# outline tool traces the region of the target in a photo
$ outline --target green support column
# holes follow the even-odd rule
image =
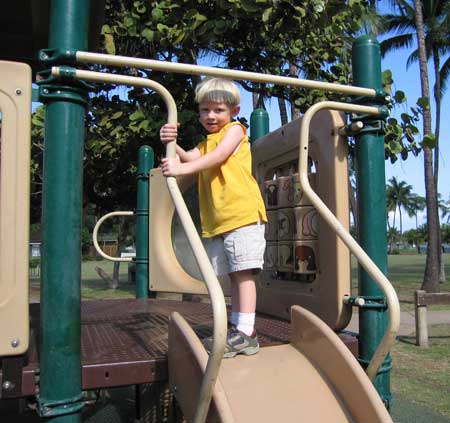
[[[154,165],[154,154],[151,147],[145,145],[139,148],[137,183],[137,197],[136,222],[136,298],[147,298],[149,286],[149,195],[149,173]]]
[[[269,131],[269,117],[268,113],[265,109],[261,108],[257,108],[251,113],[250,122],[250,143],[252,143],[257,139],[266,135]]]
[[[81,231],[82,199],[82,163],[83,157],[85,105],[86,94],[76,89],[72,90],[68,82],[63,85],[50,79],[42,93],[42,100],[46,103],[45,126],[44,172],[42,225],[43,229],[43,258],[41,292],[40,365],[40,381],[39,410],[41,415],[56,423],[75,423],[81,421],[82,394],[81,386],[80,332]],[[49,47],[56,49],[74,49],[87,50],[89,0],[52,0],[51,6]]]
[[[362,247],[384,274],[387,274],[386,200],[385,185],[384,135],[374,120],[366,119],[364,128],[360,135],[356,137],[356,145],[355,149],[358,191],[358,233],[359,241]],[[359,266],[359,295],[366,297],[366,305],[359,309],[359,353],[361,363],[365,368],[373,355],[386,329],[387,321],[387,313],[382,292],[366,272]],[[358,86],[376,89],[380,94],[383,90],[381,76],[381,61],[380,48],[376,37],[362,36],[356,40],[353,46],[353,70],[354,84]],[[387,357],[380,370],[374,384],[389,410],[391,404],[390,377],[391,359]],[[365,103],[381,106],[383,100],[378,97]]]

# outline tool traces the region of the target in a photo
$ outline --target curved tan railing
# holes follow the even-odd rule
[[[211,300],[213,312],[213,325],[214,329],[212,350],[209,356],[204,377],[200,389],[197,409],[194,422],[205,422],[218,374],[225,347],[227,327],[227,315],[224,295],[196,229],[174,177],[166,177],[168,188],[201,272],[206,284]],[[168,123],[177,124],[177,111],[175,102],[169,91],[162,85],[154,81],[143,78],[79,70],[64,72],[58,67],[52,67],[52,75],[57,77],[64,73],[65,76],[95,82],[104,82],[149,88],[161,95],[168,110]],[[165,157],[176,157],[176,141],[167,144]],[[115,212],[119,213],[133,213],[131,212]]]
[[[379,109],[375,107],[357,105],[328,101],[324,101],[311,106],[304,115],[302,119],[300,133],[300,142],[299,165],[300,182],[302,190],[311,201],[323,219],[327,222],[355,256],[359,262],[385,294],[389,313],[389,320],[385,333],[366,370],[367,375],[371,380],[375,379],[378,370],[394,342],[400,325],[400,308],[397,295],[392,285],[386,277],[379,269],[328,208],[310,186],[307,173],[308,169],[308,157],[309,129],[312,118],[319,111],[323,109],[330,109],[348,112],[363,113],[372,115],[376,115],[380,113]]]
[[[134,212],[128,211],[117,211],[115,212],[108,213],[98,220],[94,228],[92,237],[95,250],[96,250],[99,255],[108,260],[115,262],[131,262],[133,258],[129,257],[114,257],[110,256],[103,251],[99,245],[98,240],[98,232],[100,228],[104,221],[112,217],[117,216],[130,216],[134,215]]]

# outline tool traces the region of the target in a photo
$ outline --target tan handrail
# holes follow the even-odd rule
[[[76,60],[83,63],[102,64],[108,66],[125,66],[143,69],[152,69],[161,71],[187,74],[194,75],[202,75],[227,78],[237,80],[243,80],[261,83],[270,83],[310,89],[315,89],[346,94],[349,95],[375,97],[376,91],[370,88],[358,87],[303,79],[245,71],[240,71],[214,67],[154,60],[87,52],[81,51],[76,51]]]
[[[400,308],[397,295],[391,283],[379,269],[328,208],[310,186],[308,178],[308,155],[309,133],[310,122],[315,114],[319,111],[325,109],[338,110],[348,112],[363,113],[372,115],[376,115],[380,113],[379,109],[374,107],[348,104],[344,103],[328,101],[324,101],[316,104],[310,107],[302,118],[300,133],[300,142],[299,165],[300,182],[302,190],[311,201],[321,216],[331,227],[355,256],[359,262],[377,284],[384,293],[386,297],[389,314],[389,319],[386,331],[371,360],[366,370],[367,375],[371,380],[375,379],[378,370],[394,342],[400,325]]]
[[[208,411],[214,387],[218,374],[225,347],[227,327],[227,317],[225,299],[222,290],[193,222],[174,176],[166,178],[169,191],[203,277],[210,297],[213,311],[213,342],[212,349],[207,362],[205,374],[200,388],[197,408],[194,422],[205,422]],[[168,123],[177,124],[177,111],[175,102],[169,91],[162,85],[149,79],[112,74],[79,70],[75,70],[73,77],[87,81],[104,82],[149,88],[161,95],[168,110]],[[167,144],[166,151],[166,157],[176,157],[176,141]],[[59,76],[61,72],[60,67],[52,67],[52,76]]]
[[[111,261],[116,262],[131,262],[133,258],[129,257],[114,257],[110,256],[103,251],[100,247],[98,243],[98,232],[100,228],[104,221],[112,217],[117,216],[130,216],[134,215],[134,212],[128,211],[117,211],[115,212],[108,213],[98,220],[94,228],[92,238],[93,236],[93,241],[94,247],[98,254],[104,258]]]

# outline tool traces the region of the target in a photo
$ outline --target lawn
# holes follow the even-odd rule
[[[405,254],[403,255],[392,255],[388,256],[388,278],[394,286],[400,301],[402,311],[414,311],[414,292],[421,287],[425,266],[426,254]],[[450,254],[444,254],[443,256],[446,275],[447,275],[447,281],[441,284],[441,292],[450,292]],[[352,257],[352,285],[354,293],[357,293],[357,277],[356,262]],[[450,310],[450,306],[434,306],[432,310]]]

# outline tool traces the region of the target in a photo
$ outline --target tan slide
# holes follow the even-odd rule
[[[251,356],[240,356],[223,360],[206,422],[279,422],[338,423],[342,422],[371,423],[393,422],[374,387],[358,362],[334,332],[315,315],[299,306],[293,306],[291,310],[292,336],[290,344],[262,348],[258,354]],[[169,373],[170,385],[188,422],[192,423],[198,399],[199,388],[208,357],[198,337],[179,313],[173,313],[169,327]]]

